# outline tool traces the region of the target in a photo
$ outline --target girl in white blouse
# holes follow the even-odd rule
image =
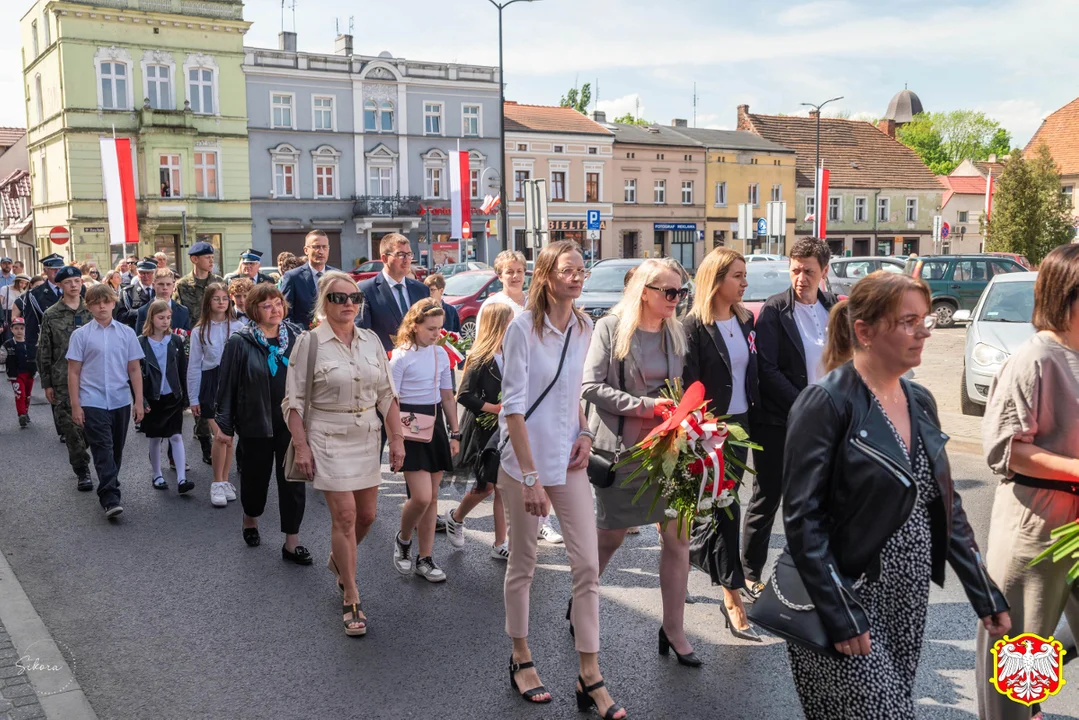
[[[436,345],[444,319],[444,311],[439,302],[426,298],[414,304],[404,318],[396,335],[396,346],[391,355],[390,370],[400,403],[401,422],[405,424],[405,459],[402,468],[410,496],[402,508],[400,531],[395,538],[394,568],[403,575],[414,573],[432,582],[443,582],[446,574],[435,565],[432,556],[437,510],[438,492],[443,473],[453,468],[452,459],[459,451],[459,433],[455,399],[453,394],[450,361],[446,351]],[[411,440],[418,415],[420,423],[426,417],[434,416],[434,429],[430,441]],[[418,530],[419,552],[413,565],[411,548],[413,532]],[[452,432],[447,436],[444,414]]]
[[[215,422],[219,364],[225,344],[229,337],[243,327],[243,323],[237,320],[231,308],[228,290],[223,283],[210,283],[204,293],[201,308],[200,319],[193,329],[190,338],[190,354],[187,373],[187,381],[192,413],[195,418],[205,415],[214,435],[219,433]],[[214,442],[212,452],[214,480],[210,488],[211,503],[216,507],[225,507],[228,501],[237,499],[235,488],[227,479],[232,460],[232,447]]]

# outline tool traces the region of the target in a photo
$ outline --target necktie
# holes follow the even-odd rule
[[[398,296],[398,302],[403,316],[407,313],[409,308],[404,292],[404,283],[396,285],[396,289]]]

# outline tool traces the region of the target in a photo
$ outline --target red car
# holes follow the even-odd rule
[[[383,270],[385,264],[381,261],[371,261],[362,264],[352,269],[349,273],[357,283],[375,276]],[[422,282],[429,272],[425,267],[414,264],[411,267],[413,275],[416,279]]]
[[[1018,263],[1028,270],[1032,269],[1029,260],[1022,254],[1002,252],[988,252],[985,254],[996,256],[1010,258]]]
[[[461,321],[461,334],[474,340],[476,329],[476,317],[482,304],[489,296],[501,291],[504,286],[493,270],[478,270],[459,273],[446,279],[446,286],[443,301],[454,306],[457,310]],[[528,290],[532,274],[527,272],[523,289]]]

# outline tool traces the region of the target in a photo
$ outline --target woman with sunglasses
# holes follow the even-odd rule
[[[378,450],[382,425],[375,408],[385,417],[390,438],[390,466],[395,472],[404,460],[404,443],[397,401],[382,344],[374,332],[354,326],[364,298],[355,281],[345,273],[330,270],[321,277],[314,312],[315,328],[301,336],[292,355],[285,401],[297,467],[313,481],[313,488],[324,492],[331,517],[331,550],[327,564],[343,591],[344,634],[362,637],[368,629],[356,583],[357,548],[375,520],[381,474]],[[307,388],[311,343],[317,343],[311,387]],[[310,403],[310,415],[304,418],[305,404]]]
[[[595,326],[584,368],[582,397],[588,404],[589,430],[596,434],[594,451],[612,460],[623,457],[661,421],[665,410],[674,408],[674,402],[659,396],[669,380],[681,377],[686,346],[685,331],[675,316],[678,301],[686,296],[677,262],[671,258],[645,260],[635,271],[620,302]],[[679,533],[677,523],[665,521],[663,501],[652,507],[652,491],[633,502],[645,479],[642,472],[627,485],[624,481],[639,470],[639,461],[618,469],[611,487],[595,489],[600,572],[605,568],[630,528],[651,523],[664,523],[660,528],[661,549],[659,571],[664,620],[658,632],[659,653],[667,656],[672,646],[680,664],[696,667],[701,664],[685,635],[683,623],[686,592],[690,566],[688,528]]]

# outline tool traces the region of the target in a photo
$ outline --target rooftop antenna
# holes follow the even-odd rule
[[[349,15],[349,21],[348,32],[349,36],[354,36],[354,16]]]
[[[696,128],[696,119],[697,101],[696,84],[694,81],[693,88],[693,127]]]
[[[640,113],[639,109],[640,103],[639,94],[635,99],[635,109],[636,107],[635,114],[636,120],[639,121],[640,119]]]
[[[595,94],[593,106],[593,110],[598,110],[598,105],[600,94],[599,86],[599,82],[598,77],[595,82]]]

